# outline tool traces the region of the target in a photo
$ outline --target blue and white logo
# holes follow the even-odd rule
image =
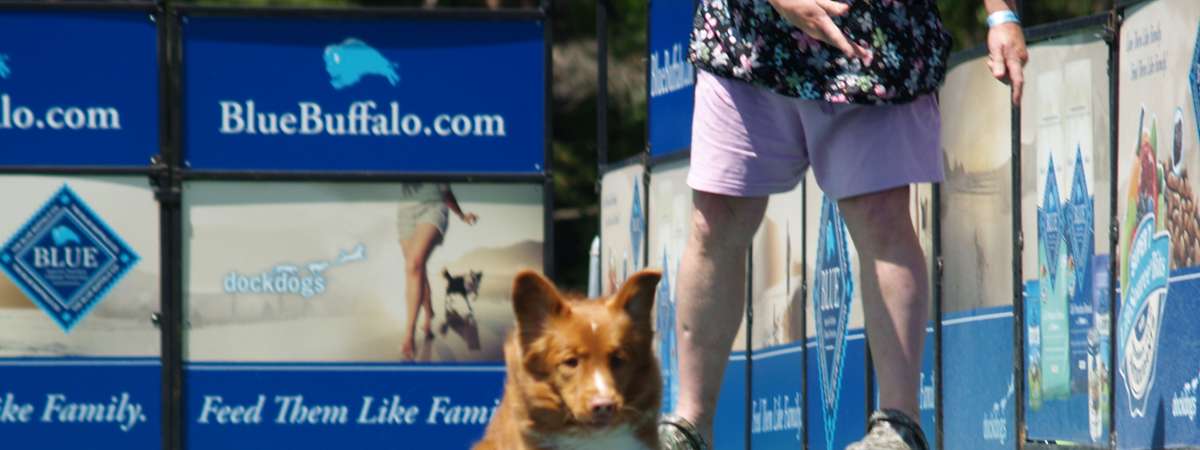
[[[0,265],[13,281],[67,333],[71,330],[140,259],[113,231],[65,184],[0,250]]]
[[[0,54],[0,78],[4,78],[7,79],[11,74],[11,69],[9,68],[8,61],[9,60],[8,56],[4,54]]]
[[[634,257],[635,261],[639,260],[642,254],[642,241],[643,235],[644,219],[641,199],[640,182],[635,178],[633,184],[633,195],[629,226],[631,249],[631,253]]]
[[[357,84],[363,77],[370,75],[384,77],[393,87],[400,81],[400,77],[396,70],[398,65],[385,58],[380,52],[362,41],[354,38],[348,38],[344,42],[327,46],[324,51],[325,66],[330,78],[331,85],[338,90]]]
[[[1165,231],[1156,231],[1155,216],[1151,213],[1144,216],[1135,230],[1129,250],[1128,285],[1121,290],[1122,298],[1117,328],[1119,357],[1118,369],[1129,397],[1128,401],[1131,417],[1145,417],[1149,395],[1154,385],[1158,344],[1168,290],[1168,278],[1170,247],[1169,234]]]
[[[676,376],[678,368],[678,361],[676,353],[675,330],[675,307],[669,269],[669,260],[667,252],[664,247],[662,261],[662,276],[658,287],[657,298],[657,331],[659,338],[659,354],[662,365],[661,369],[663,380],[664,391],[662,410],[666,412],[673,411],[675,402],[678,397],[678,381]]]
[[[834,436],[836,427],[844,364],[848,323],[854,288],[845,225],[835,202],[824,197],[820,218],[813,300],[816,321],[819,370],[823,399],[822,403],[826,436]],[[832,449],[833,439],[827,439],[827,445]]]
[[[1193,111],[1197,128],[1197,133],[1200,134],[1200,28],[1198,28],[1196,41],[1194,48],[1193,60],[1189,72],[1189,87],[1192,95],[1193,103]],[[3,67],[2,61],[0,61],[0,68]],[[1177,165],[1181,161],[1175,161]]]
[[[236,271],[229,272],[222,280],[223,291],[229,294],[253,294],[294,295],[308,299],[326,292],[328,285],[325,272],[332,268],[367,259],[365,244],[358,243],[353,249],[340,251],[336,259],[312,261],[304,265],[303,270],[299,265],[288,263],[278,264],[268,270],[255,273],[243,273]]]
[[[1057,178],[1053,156],[1050,156],[1042,202],[1042,206],[1038,210],[1038,221],[1039,243],[1046,255],[1046,263],[1041,270],[1045,271],[1043,277],[1048,279],[1050,285],[1055,284],[1058,271],[1060,246],[1063,235],[1061,204],[1060,196],[1057,184]]]

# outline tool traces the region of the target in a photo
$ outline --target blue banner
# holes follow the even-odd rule
[[[544,24],[539,21],[338,20],[186,17],[184,29],[185,162],[191,169],[216,170],[345,171],[387,171],[417,173],[537,173],[544,171],[546,103]]]
[[[1119,332],[1123,339],[1118,340],[1119,371],[1117,381],[1116,411],[1119,447],[1123,449],[1139,449],[1193,446],[1200,444],[1200,424],[1197,417],[1197,392],[1200,388],[1200,358],[1196,357],[1200,344],[1200,328],[1195,321],[1200,315],[1200,268],[1188,268],[1172,272],[1164,301],[1160,302],[1161,312],[1138,313],[1122,306],[1121,314],[1141,316],[1131,328],[1144,331]],[[1157,359],[1146,361],[1140,354],[1157,353]],[[1149,370],[1152,376],[1144,381],[1136,375]],[[1138,342],[1142,334],[1149,337]]]
[[[751,388],[751,438],[752,447],[769,449],[784,448],[802,448],[804,433],[803,368],[804,349],[802,341],[797,343],[777,346],[754,351],[752,358],[753,382]]]
[[[746,373],[747,361],[745,352],[736,351],[731,354],[729,362],[726,367],[719,395],[714,421],[714,427],[713,448],[734,450],[739,449],[746,450],[746,441],[747,431],[746,427],[747,409],[747,382]]]
[[[944,415],[943,431],[945,441],[955,448],[988,449],[1010,449],[1018,447],[1015,441],[1015,395],[1012,358],[1013,336],[1012,307],[979,308],[978,309],[949,314],[943,319],[943,403],[944,411],[951,412]]]
[[[159,148],[159,68],[156,24],[148,12],[57,12],[51,13],[6,11],[0,14],[0,150],[0,166],[91,166],[146,167]]]
[[[479,439],[500,401],[505,375],[503,364],[452,365],[293,363],[193,363],[186,367],[186,447],[193,450],[216,449],[229,450],[274,448],[321,449],[341,448],[351,442],[355,448],[427,448],[466,449]]]
[[[695,69],[687,59],[687,55],[695,5],[694,0],[655,0],[649,4],[649,47],[650,51],[649,62],[650,79],[648,108],[649,112],[649,147],[652,157],[690,149],[692,115],[694,99]]]
[[[161,449],[161,366],[157,358],[0,358],[0,435],[4,447],[13,449],[76,450],[83,448],[104,448],[138,450]]]

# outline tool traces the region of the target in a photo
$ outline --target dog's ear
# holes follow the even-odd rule
[[[513,289],[513,306],[523,346],[540,335],[547,320],[552,317],[569,315],[570,311],[568,306],[552,283],[538,272],[525,270],[519,273],[514,280]]]
[[[633,275],[627,279],[615,295],[608,300],[607,304],[609,308],[616,310],[624,310],[636,323],[649,325],[651,312],[653,305],[658,283],[661,278],[661,272],[654,270],[643,270]]]

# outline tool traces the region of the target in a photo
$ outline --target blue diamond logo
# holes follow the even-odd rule
[[[4,253],[0,260],[0,266],[20,289],[67,333],[108,293],[139,260],[138,256],[65,184],[0,250]]]
[[[1196,41],[1194,48],[1193,60],[1189,72],[1190,89],[1192,94],[1193,104],[1193,111],[1198,135],[1200,135],[1200,28],[1198,28]]]
[[[1088,190],[1085,167],[1082,157],[1081,149],[1077,144],[1077,149],[1068,203],[1065,207],[1065,218],[1068,242],[1068,251],[1072,258],[1075,271],[1076,292],[1082,293],[1086,275],[1090,270],[1090,264],[1094,247],[1094,207],[1092,197]]]
[[[642,255],[642,244],[644,219],[641,201],[640,184],[635,177],[633,185],[633,198],[629,224],[630,228],[631,255]],[[635,256],[636,261],[639,256]]]
[[[1058,188],[1053,156],[1050,156],[1043,197],[1042,206],[1037,210],[1038,222],[1038,230],[1039,246],[1044,248],[1048,262],[1044,268],[1052,285],[1057,276],[1059,252],[1059,243],[1063,236],[1063,217],[1060,196]]]
[[[659,353],[662,363],[661,370],[663,381],[664,391],[662,411],[667,412],[674,411],[674,401],[677,397],[678,385],[676,378],[677,365],[675,335],[675,316],[674,303],[671,296],[673,291],[669,274],[669,257],[664,247],[662,258],[662,274],[658,288],[656,303],[657,312],[656,317],[657,332],[659,339]]]
[[[827,436],[833,436],[836,427],[849,317],[853,296],[853,278],[849,255],[846,227],[836,203],[825,197],[823,201],[819,224],[820,236],[818,243],[813,292],[813,303],[817,328],[818,360],[823,404],[824,422]],[[828,445],[833,446],[831,438]]]

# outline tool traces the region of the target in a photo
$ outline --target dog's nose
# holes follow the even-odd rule
[[[607,420],[612,418],[616,411],[616,405],[614,399],[605,395],[604,397],[597,397],[592,400],[590,404],[592,415],[595,420]]]

